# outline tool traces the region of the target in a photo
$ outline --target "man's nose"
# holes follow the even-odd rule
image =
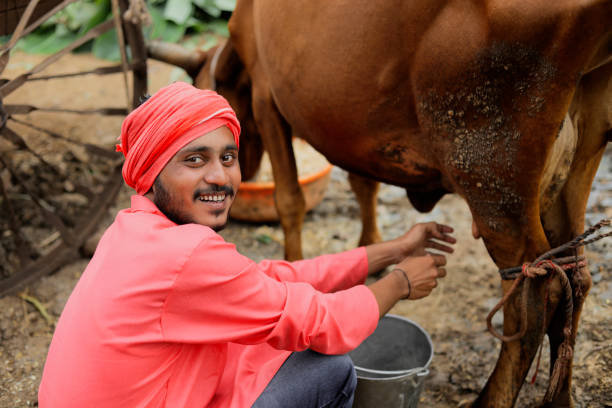
[[[229,180],[229,177],[227,173],[227,169],[219,159],[209,163],[207,174],[206,172],[205,177],[205,181],[209,184],[214,184],[222,186],[227,184]]]

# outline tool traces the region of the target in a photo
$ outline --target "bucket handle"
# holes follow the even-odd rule
[[[427,368],[421,368],[415,373],[417,377],[423,377],[429,375],[430,372],[429,371]]]

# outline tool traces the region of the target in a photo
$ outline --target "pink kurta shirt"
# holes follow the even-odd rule
[[[308,348],[326,354],[345,353],[360,344],[376,327],[379,310],[373,294],[362,284],[367,274],[367,256],[364,248],[297,262],[269,261],[255,262],[239,254],[233,246],[208,227],[192,224],[178,226],[165,217],[149,199],[133,195],[131,208],[121,211],[103,236],[92,259],[72,293],[59,320],[48,354],[39,391],[39,407],[51,407],[249,407],[261,393],[290,353]]]

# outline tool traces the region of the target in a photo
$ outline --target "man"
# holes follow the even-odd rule
[[[344,354],[357,346],[375,329],[377,322],[399,299],[425,297],[436,285],[436,279],[445,275],[445,256],[426,254],[426,247],[452,253],[452,228],[434,223],[417,225],[401,238],[355,250],[298,262],[264,261],[258,264],[238,253],[216,233],[226,224],[229,210],[241,180],[238,158],[240,125],[226,100],[212,91],[199,90],[187,84],[175,83],[160,90],[125,119],[119,148],[126,157],[122,173],[127,184],[136,190],[129,209],[122,210],[102,237],[94,255],[65,306],[50,347],[39,391],[39,407],[350,407],[356,382],[353,364]],[[394,264],[398,267],[368,287],[362,284],[367,275]]]

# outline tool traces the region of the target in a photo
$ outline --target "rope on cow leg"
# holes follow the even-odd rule
[[[550,402],[557,395],[560,390],[562,379],[566,377],[573,354],[573,348],[571,343],[573,310],[573,291],[569,280],[564,270],[550,260],[545,261],[549,265],[559,278],[565,298],[565,324],[563,330],[563,340],[558,349],[557,356],[550,379],[548,388],[543,401]]]
[[[515,280],[511,288],[493,308],[487,316],[486,320],[488,329],[491,334],[504,342],[508,342],[521,339],[525,335],[527,328],[527,301],[526,301],[531,281],[524,278],[531,278],[537,275],[544,275],[548,272],[541,268],[531,268],[528,264],[524,264],[522,268],[522,273]],[[492,318],[504,305],[514,293],[518,287],[524,280],[525,280],[522,290],[521,315],[520,324],[520,328],[518,332],[512,335],[503,335],[495,330],[492,324]]]
[[[607,233],[598,235],[588,240],[584,240],[590,235],[591,235],[598,230],[606,226],[610,226],[611,221],[607,219],[603,219],[588,229],[582,234],[576,237],[571,241],[550,250],[539,257],[533,262],[536,263],[543,260],[552,258],[552,256],[569,249],[575,249],[579,247],[584,246],[609,236],[612,236],[612,231]]]
[[[565,326],[563,330],[564,339],[558,348],[556,360],[551,374],[548,388],[544,397],[544,402],[552,402],[553,398],[561,391],[561,384],[563,379],[568,375],[569,367],[573,357],[573,345],[571,342],[571,338],[573,326],[573,303],[580,304],[584,297],[582,282],[582,276],[580,268],[576,268],[572,276],[572,281],[573,285],[570,284],[569,280],[564,273],[557,271],[557,275],[563,276],[566,281],[566,285],[573,287],[573,291],[569,291],[569,297],[567,296],[568,291],[563,291],[566,295],[566,317]],[[577,248],[574,248],[574,256],[578,259]],[[605,233],[602,238],[609,235]]]
[[[535,368],[534,373],[530,382],[530,384],[534,385],[539,371],[540,365],[543,346],[543,340],[539,346],[538,356]],[[545,309],[544,316],[548,313],[546,312],[550,295],[550,285],[553,277],[552,273],[548,278],[546,294],[544,305]],[[542,318],[542,328],[541,330],[543,334],[546,332],[546,318]]]
[[[530,285],[530,279],[540,276],[546,276],[548,273],[548,269],[553,269],[557,268],[564,272],[562,276],[567,280],[564,270],[574,268],[578,270],[586,265],[586,261],[583,255],[576,258],[570,257],[560,258],[556,260],[547,260],[538,262],[536,265],[524,264],[521,268],[521,274],[517,276],[513,273],[514,284],[496,305],[492,309],[487,316],[486,320],[488,329],[491,334],[504,342],[508,342],[520,339],[525,335],[527,328],[527,297]],[[523,281],[525,281],[522,290],[520,328],[518,332],[512,335],[504,335],[496,331],[492,324],[492,317],[501,309]],[[569,286],[570,291],[572,286]],[[569,260],[573,262],[566,262]]]
[[[586,259],[583,255],[574,256],[562,257],[553,259],[553,261],[565,270],[571,269],[575,269],[575,264],[578,263],[581,267],[586,265]],[[509,268],[499,271],[502,280],[513,280],[519,277],[523,272],[523,268],[527,265],[527,267],[532,267],[533,264],[525,264],[518,267]]]
[[[511,288],[491,311],[487,317],[487,327],[490,333],[501,340],[507,342],[521,339],[525,335],[527,328],[527,298],[530,280],[538,276],[546,276],[550,270],[559,277],[565,299],[565,325],[563,331],[563,340],[558,349],[558,353],[545,397],[545,401],[550,402],[560,391],[561,382],[567,375],[573,354],[572,339],[572,322],[574,298],[580,303],[584,296],[580,269],[586,266],[585,256],[578,256],[577,248],[584,246],[606,237],[612,236],[612,231],[599,235],[587,240],[587,237],[603,227],[611,225],[610,220],[604,219],[599,222],[571,241],[550,250],[539,257],[531,264],[526,263],[520,267],[511,268],[499,271],[503,280],[515,280]],[[492,325],[492,318],[497,311],[502,308],[524,280],[521,303],[520,328],[518,332],[513,335],[504,335],[496,331]],[[554,255],[571,249],[575,252],[573,256],[555,259],[551,259]],[[572,279],[573,286],[566,274],[566,270],[573,270]],[[546,311],[548,300],[548,295],[546,299],[544,322],[546,318]]]
[[[569,365],[573,355],[573,349],[571,343],[573,307],[573,289],[565,272],[565,268],[550,260],[543,260],[532,266],[527,264],[523,265],[523,273],[518,276],[510,289],[487,316],[487,327],[491,334],[505,342],[519,340],[525,335],[527,328],[527,301],[531,279],[548,274],[549,270],[559,278],[564,296],[565,311],[565,326],[563,330],[564,339],[558,349],[558,356],[554,366],[546,396],[551,400],[559,391],[559,385],[567,373]],[[522,281],[525,281],[522,290],[520,328],[518,332],[512,335],[504,335],[496,331],[492,325],[492,317],[507,301]],[[577,261],[563,266],[571,265],[577,270],[587,264],[583,261]],[[548,294],[545,299],[543,325],[546,319],[548,300]],[[539,357],[536,367],[536,372],[533,377],[532,382],[534,382],[539,366]],[[548,284],[552,283],[550,278]]]

